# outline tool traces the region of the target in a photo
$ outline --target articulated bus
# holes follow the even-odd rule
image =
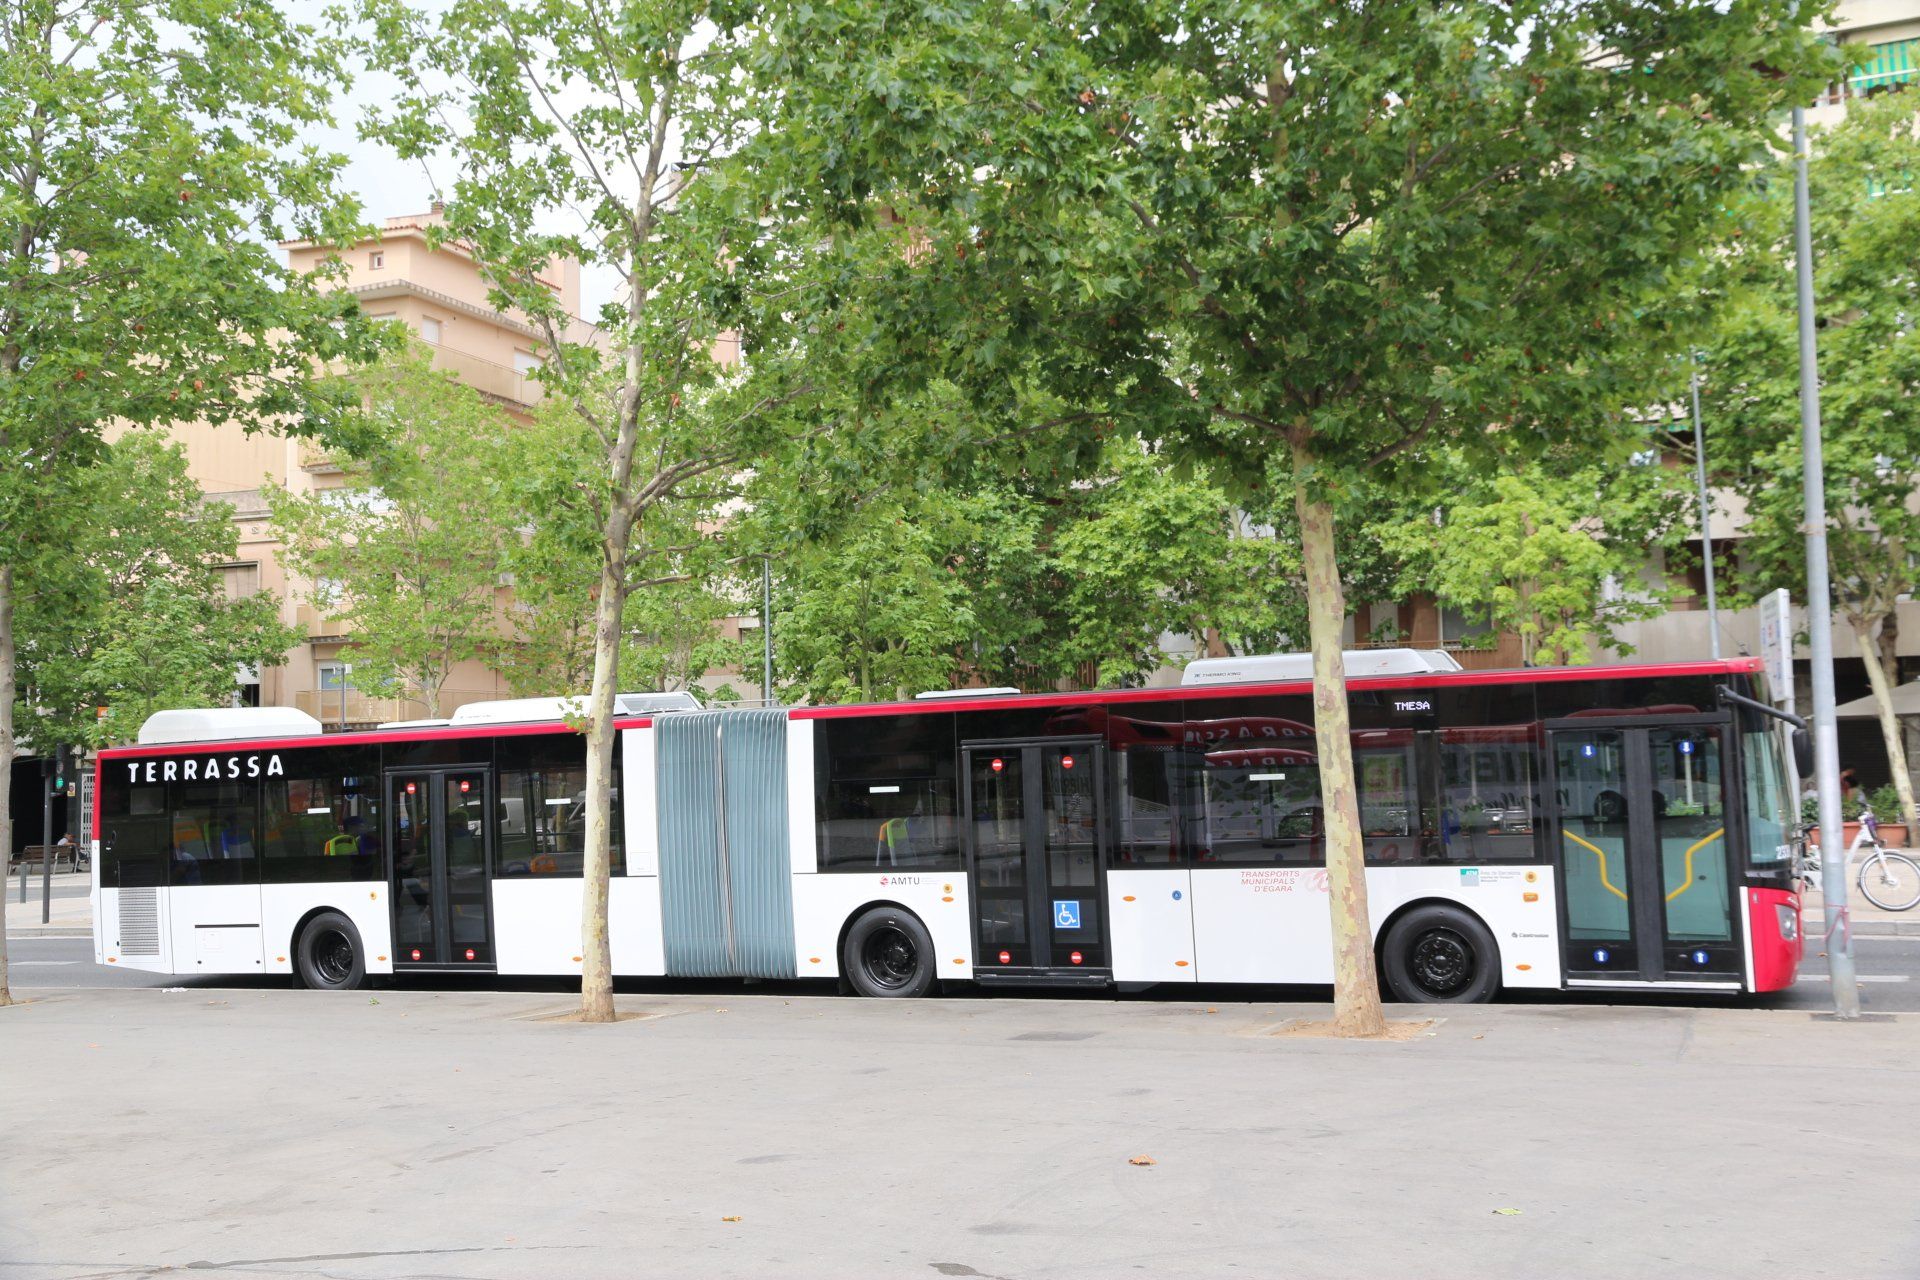
[[[609,934],[616,975],[832,979],[869,996],[924,995],[943,982],[1135,987],[1190,983],[1318,984],[1332,981],[1324,828],[1308,681],[1251,663],[1221,682],[1090,693],[979,691],[880,705],[704,711],[683,694],[620,699]],[[1428,670],[1350,677],[1351,738],[1379,968],[1390,998],[1422,1002],[1487,1000],[1504,988],[1765,992],[1792,984],[1801,951],[1799,905],[1790,883],[1792,802],[1782,737],[1754,659],[1590,669]],[[585,749],[555,698],[471,705],[447,720],[331,734],[300,712],[267,708],[160,712],[134,745],[100,752],[92,876],[96,959],[104,964],[178,975],[288,974],[311,988],[351,988],[413,971],[562,976],[580,973]]]

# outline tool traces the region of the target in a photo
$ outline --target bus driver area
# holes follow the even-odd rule
[[[686,695],[623,695],[618,704],[609,931],[618,976],[831,980],[865,996],[924,996],[949,983],[1120,988],[1202,983],[1313,984],[1332,981],[1320,776],[1304,665],[1286,655],[1195,662],[1178,688],[1051,694],[962,689],[899,704],[707,711]],[[1350,715],[1369,900],[1383,982],[1394,999],[1448,1003],[1488,1000],[1506,988],[1761,992],[1791,985],[1800,954],[1798,904],[1789,883],[1787,743],[1752,659],[1583,670],[1459,671],[1445,655],[1389,650],[1351,654]],[[407,972],[566,976],[579,973],[586,750],[558,698],[467,705],[448,720],[329,735],[301,712],[270,708],[160,712],[134,745],[100,753],[92,871],[96,960],[169,974],[287,973],[311,988],[349,988]]]

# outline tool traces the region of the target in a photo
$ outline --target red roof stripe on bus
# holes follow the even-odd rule
[[[141,745],[107,748],[97,754],[100,759],[124,759],[168,755],[245,750],[280,750],[347,745],[403,744],[426,741],[525,736],[575,732],[563,724],[544,722],[485,726],[469,726],[412,730],[380,730],[325,734],[307,737]],[[650,727],[651,717],[615,720],[614,727],[618,730]]]
[[[1108,705],[1176,699],[1217,699],[1311,692],[1310,680],[1265,683],[1219,684],[1053,694],[1004,695],[885,703],[794,708],[791,716],[799,720],[1004,708],[1042,708],[1077,705]],[[1445,672],[1350,679],[1349,690],[1406,689],[1497,684],[1535,684],[1620,679],[1645,679],[1682,675],[1748,674],[1760,671],[1764,664],[1760,658],[1733,659],[1601,667]]]
[[[1298,681],[1187,686],[1048,694],[1001,695],[883,703],[791,708],[791,718],[802,720],[1003,708],[1043,708],[1080,705],[1118,705],[1176,699],[1227,699],[1237,697],[1310,693],[1311,681]],[[1614,666],[1422,673],[1349,680],[1349,690],[1400,689],[1497,684],[1529,684],[1616,679],[1645,679],[1684,675],[1751,674],[1764,668],[1758,657]],[[519,736],[571,732],[564,724],[540,723],[413,730],[378,730],[316,735],[312,737],[128,746],[103,749],[97,758],[127,759],[161,755],[211,753],[239,749],[266,750]],[[651,727],[652,716],[615,720],[616,730]]]

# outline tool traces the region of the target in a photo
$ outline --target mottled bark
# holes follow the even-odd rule
[[[1334,964],[1334,1034],[1351,1037],[1378,1036],[1386,1031],[1375,966],[1364,869],[1364,847],[1360,828],[1341,635],[1346,610],[1336,557],[1334,520],[1331,504],[1312,492],[1312,457],[1306,446],[1294,445],[1296,509],[1300,525],[1307,591],[1309,632],[1313,661],[1314,721],[1325,832]]]
[[[583,876],[581,1021],[610,1022],[615,1021],[609,933],[614,702],[617,691],[621,627],[626,591],[623,564],[627,538],[624,521],[619,532],[620,558],[603,566],[596,605],[594,672],[587,707],[586,849]]]
[[[1868,675],[1890,768],[1901,806],[1901,820],[1907,825],[1909,843],[1920,836],[1920,815],[1916,815],[1916,804],[1901,728],[1893,708],[1890,683],[1870,626],[1856,621],[1853,628]],[[1887,819],[1892,815],[1876,814],[1876,818]]]

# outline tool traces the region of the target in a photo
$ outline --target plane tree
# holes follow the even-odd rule
[[[11,847],[10,785],[21,696],[16,655],[34,639],[21,631],[16,605],[38,530],[63,523],[48,505],[87,492],[77,472],[100,461],[109,429],[197,421],[349,438],[354,405],[316,382],[320,364],[369,354],[379,343],[349,294],[326,292],[337,266],[310,275],[291,272],[272,247],[286,237],[336,244],[354,234],[358,211],[337,195],[340,158],[298,143],[299,131],[328,121],[329,96],[345,79],[338,41],[271,6],[232,0],[126,0],[106,6],[15,0],[0,15],[0,847]],[[0,944],[0,1004],[7,1004],[4,947]]]
[[[1811,98],[1832,67],[1811,27],[1818,7],[1777,0],[1710,5],[1574,0],[1255,4],[1237,0],[1004,0],[969,6],[926,6],[907,0],[815,0],[788,7],[757,62],[791,117],[765,162],[840,226],[895,226],[902,248],[893,269],[856,280],[873,315],[871,395],[943,376],[1009,429],[1054,440],[1063,458],[1083,459],[1109,427],[1204,462],[1252,503],[1287,499],[1296,512],[1306,584],[1335,956],[1337,1032],[1381,1033],[1339,637],[1345,615],[1335,514],[1364,482],[1419,486],[1427,450],[1443,444],[1493,460],[1622,430],[1615,336],[1648,322],[1635,308],[1720,225],[1719,208],[1768,149],[1779,109]],[[1069,408],[1049,418],[1023,415],[1033,386]]]

